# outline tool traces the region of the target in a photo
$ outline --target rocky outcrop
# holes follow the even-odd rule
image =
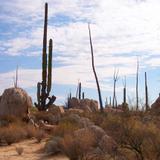
[[[80,100],[74,97],[71,99],[69,99],[68,104],[69,109],[70,108],[77,109],[81,109],[87,112],[94,112],[98,111],[98,102],[94,100],[90,99],[84,99]]]
[[[80,109],[75,109],[77,108],[73,109],[75,108],[70,108],[66,111],[69,113],[73,113],[78,114],[84,113],[84,110]]]
[[[88,135],[90,136],[86,139],[89,139],[88,152],[84,155],[84,159],[90,160],[94,160],[105,159],[106,155],[116,155],[118,147],[118,146],[114,139],[106,134],[104,130],[98,126],[94,125],[90,125],[90,126],[83,128],[80,129],[75,131],[74,134],[74,138],[78,137],[78,138],[82,139],[86,138],[86,135]]]
[[[158,97],[155,102],[151,105],[151,109],[152,111],[156,111],[160,112],[160,97]]]
[[[111,155],[116,153],[117,151],[117,144],[114,139],[106,134],[101,138],[101,139],[99,143],[99,147],[103,152]]]
[[[23,117],[27,116],[28,112],[29,112],[29,108],[32,106],[32,102],[31,98],[27,93],[27,92],[20,88],[10,88],[5,90],[1,97],[0,106],[0,116],[10,116]]]
[[[60,114],[64,114],[65,112],[63,107],[61,106],[52,105],[48,108],[48,112],[49,112],[55,115]]]
[[[104,112],[118,112],[121,113],[119,112],[124,112],[123,109],[119,108],[106,107],[104,110]]]

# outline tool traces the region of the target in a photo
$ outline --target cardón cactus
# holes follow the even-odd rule
[[[41,84],[39,81],[37,84],[37,99],[38,103],[35,103],[35,105],[38,109],[39,110],[46,110],[49,106],[53,104],[56,98],[54,95],[51,98],[49,95],[51,90],[52,80],[52,53],[53,43],[52,39],[49,40],[48,57],[48,62],[47,59],[47,32],[48,14],[48,5],[49,4],[45,3],[45,11],[44,26],[43,43],[42,63],[42,80]],[[48,103],[47,101],[48,99]]]

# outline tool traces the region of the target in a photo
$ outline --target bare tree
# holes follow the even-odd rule
[[[136,80],[136,110],[140,109],[139,108],[139,103],[138,90],[139,74],[139,61],[137,57],[137,67]]]
[[[108,98],[106,96],[105,107],[105,108],[108,107]]]
[[[109,106],[111,106],[112,97],[110,95],[109,100]]]
[[[98,79],[95,68],[94,63],[94,57],[93,48],[91,34],[90,25],[88,24],[89,35],[90,43],[91,52],[92,60],[92,67],[93,71],[96,81],[97,87],[99,98],[100,107],[101,111],[103,111],[103,107],[101,93],[99,84]]]
[[[18,86],[18,65],[16,68],[16,71],[14,79],[14,87],[17,88]]]
[[[114,84],[113,89],[113,97],[112,104],[113,108],[117,107],[117,103],[116,92],[116,84],[118,80],[118,76],[119,70],[114,69],[116,70],[114,70],[113,80]]]

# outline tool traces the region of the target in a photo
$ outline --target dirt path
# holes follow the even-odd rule
[[[10,145],[11,146],[0,146],[0,160],[69,160],[69,159],[65,157],[60,155],[58,156],[50,157],[46,155],[42,152],[40,150],[44,147],[45,143],[45,141],[43,141],[40,143],[36,143],[36,140],[34,139],[30,140],[26,140],[22,142]],[[18,155],[15,148],[17,147],[23,147],[23,151],[22,155]]]

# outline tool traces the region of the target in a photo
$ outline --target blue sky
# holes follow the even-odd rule
[[[139,77],[139,94],[142,105],[144,102],[144,72],[146,71],[148,75],[149,95],[150,102],[154,102],[160,91],[160,4],[160,0],[71,0],[48,0],[49,8],[48,39],[53,38],[54,45],[53,54],[53,75],[52,92],[57,98],[56,103],[64,105],[67,95],[70,91],[75,95],[78,78],[82,83],[83,90],[87,98],[98,98],[94,76],[92,72],[90,50],[87,26],[87,22],[91,22],[91,26],[93,41],[96,67],[102,92],[103,100],[107,97],[112,96],[113,84],[113,74],[115,68],[119,70],[119,78],[117,84],[117,97],[120,104],[122,100],[123,77],[127,76],[127,90],[129,99],[131,99],[133,104],[135,100],[135,78],[137,57],[138,55],[140,64]],[[44,7],[45,0],[5,0],[7,1],[0,0],[0,61],[1,65],[0,70],[0,93],[2,94],[5,88],[12,87],[15,74],[15,70],[17,65],[19,66],[19,78],[18,85],[28,91],[35,102],[36,98],[36,86],[37,82],[41,81],[41,62],[42,46]]]

